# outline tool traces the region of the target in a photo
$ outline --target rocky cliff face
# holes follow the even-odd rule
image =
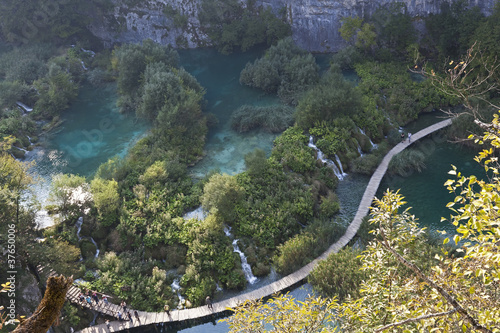
[[[91,31],[108,45],[117,42],[139,42],[148,38],[163,44],[170,44],[176,47],[186,47],[191,48],[210,45],[210,40],[201,28],[197,17],[201,7],[201,0],[158,0],[138,1],[137,5],[132,6],[125,4],[124,0],[115,0],[114,12],[109,16],[107,21],[98,26],[91,27]],[[293,32],[293,37],[298,45],[310,51],[321,52],[330,52],[339,50],[344,44],[338,31],[342,17],[351,16],[357,16],[361,17],[373,14],[377,8],[385,8],[397,2],[403,2],[406,6],[409,14],[417,18],[426,16],[432,13],[438,13],[443,2],[450,2],[454,0],[301,0],[256,0],[257,4],[267,7],[271,7],[276,13],[285,9]],[[468,0],[469,6],[479,6],[487,16],[491,12],[497,0]]]

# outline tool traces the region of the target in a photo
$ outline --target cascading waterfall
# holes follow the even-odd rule
[[[373,143],[369,136],[366,135],[365,131],[358,127],[359,132],[364,135],[368,138],[370,143],[372,147],[372,149],[376,149],[378,148],[378,144]]]
[[[343,177],[344,177],[348,175],[344,172],[342,164],[340,160],[340,159],[337,154],[335,154],[336,162],[337,162],[339,167],[340,167],[340,171]]]
[[[246,279],[250,284],[254,284],[257,280],[257,277],[254,276],[252,272],[251,267],[248,263],[245,255],[240,249],[237,243],[238,243],[238,239],[234,239],[232,243],[234,252],[238,253],[240,257],[242,266],[242,269],[245,275]],[[226,226],[224,229],[224,234],[225,232],[226,236],[231,237],[232,236],[231,232],[231,228]]]
[[[82,238],[80,235],[81,230],[83,222],[83,217],[79,217],[76,223],[77,227],[77,235],[79,242]],[[95,257],[96,259],[99,255],[100,251],[97,244],[93,238],[91,237],[85,237],[88,238],[94,244],[96,248],[96,252]],[[83,260],[83,257],[81,257],[81,260]]]
[[[29,141],[30,145],[32,145],[33,144],[31,140],[30,136],[27,135],[27,137]]]
[[[176,293],[178,297],[179,300],[178,307],[180,310],[185,302],[185,300],[183,296],[182,296],[180,292],[180,288],[179,279],[175,278],[171,285],[172,291]]]
[[[322,162],[327,164],[330,168],[331,167],[334,172],[334,173],[339,180],[343,180],[346,175],[343,171],[341,172],[335,163],[331,160],[324,158],[324,154],[322,152],[313,142],[313,138],[311,135],[309,141],[308,146],[314,149],[317,153],[317,159],[322,161]],[[342,166],[339,162],[341,168],[343,167]]]
[[[16,104],[27,112],[32,112],[33,110],[34,109],[29,107],[23,103],[19,101],[17,101]]]
[[[364,156],[364,155],[361,148],[359,144],[359,141],[357,145],[357,150],[360,155],[360,156]]]

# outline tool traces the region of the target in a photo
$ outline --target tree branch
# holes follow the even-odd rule
[[[379,241],[383,247],[384,247],[395,256],[395,258],[408,268],[413,271],[416,275],[428,284],[433,288],[450,303],[457,312],[464,316],[465,320],[471,324],[473,328],[481,332],[486,333],[492,333],[492,331],[484,327],[478,323],[476,319],[471,316],[461,305],[455,298],[440,286],[428,277],[420,270],[418,266],[407,260],[398,253],[389,245],[384,232],[382,228],[380,228],[380,234],[383,238],[383,242]]]
[[[63,276],[58,277],[50,277],[47,282],[47,288],[44,297],[36,310],[31,317],[21,322],[21,324],[11,333],[46,333],[53,323],[58,317],[66,299],[66,294],[73,281],[72,277],[67,278]]]
[[[386,325],[375,330],[374,332],[377,333],[392,327],[399,326],[409,323],[431,318],[448,315],[453,313],[457,311],[458,309],[457,310],[456,308],[449,311],[425,315],[413,318],[411,318],[398,322]]]

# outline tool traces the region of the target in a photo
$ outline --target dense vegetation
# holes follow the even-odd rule
[[[203,0],[201,3],[201,9],[198,18],[203,28],[208,34],[213,42],[221,53],[227,54],[238,50],[245,51],[256,45],[263,44],[269,46],[274,44],[279,40],[291,34],[291,28],[284,20],[276,17],[269,8],[265,9],[261,7],[257,7],[254,1],[248,1],[244,6],[240,1],[234,0]]]
[[[189,176],[188,167],[202,158],[208,121],[204,112],[204,90],[192,75],[179,66],[178,54],[172,48],[145,41],[140,45],[125,45],[95,55],[79,47],[49,47],[30,42],[43,34],[78,40],[86,35],[85,24],[78,24],[65,35],[62,15],[72,8],[71,1],[50,17],[50,24],[39,29],[24,47],[6,46],[0,56],[0,136],[14,135],[1,149],[2,197],[0,212],[3,221],[15,218],[27,237],[20,240],[26,248],[22,258],[24,266],[44,264],[60,272],[81,276],[88,282],[87,286],[126,300],[134,308],[157,311],[167,302],[171,308],[202,304],[205,297],[216,293],[217,287],[242,290],[246,283],[239,256],[233,251],[232,242],[236,237],[256,276],[267,275],[273,267],[281,274],[290,273],[316,257],[343,233],[346,224],[335,216],[340,208],[335,192],[338,180],[332,169],[317,161],[314,150],[308,146],[310,135],[328,159],[339,159],[344,167],[356,172],[370,174],[389,147],[399,141],[398,127],[416,118],[418,114],[461,102],[458,98],[447,95],[433,84],[440,78],[439,63],[444,57],[459,55],[477,40],[482,42],[485,60],[498,52],[500,5],[491,17],[453,5],[425,21],[430,34],[416,44],[417,34],[403,8],[379,9],[370,19],[351,18],[344,21],[340,34],[352,45],[333,56],[330,68],[321,77],[313,57],[293,44],[288,26],[265,9],[249,6],[243,9],[238,1],[226,0],[213,7],[212,0],[203,0],[200,20],[222,52],[247,49],[256,44],[272,45],[263,56],[243,69],[239,82],[279,96],[284,104],[270,107],[242,107],[233,113],[233,129],[244,132],[261,126],[272,132],[284,131],[275,141],[270,158],[258,149],[245,157],[246,172],[233,176],[213,172],[197,182]],[[77,94],[79,85],[86,80],[94,85],[114,78],[117,83],[121,112],[131,113],[150,122],[152,130],[133,147],[125,159],[112,158],[87,179],[76,175],[60,175],[53,180],[51,212],[60,213],[61,223],[43,233],[47,240],[37,244],[32,240],[42,233],[33,229],[33,209],[21,207],[18,213],[20,195],[28,182],[25,169],[8,154],[20,151],[10,145],[26,146],[40,130],[34,120],[51,120],[53,126]],[[321,265],[311,278],[317,289],[328,295],[363,297],[358,287],[364,276],[351,261],[355,254],[346,250]],[[393,172],[406,173],[409,166],[416,169],[424,167],[423,157],[411,150],[396,159],[391,166]],[[95,260],[96,247],[87,239],[78,239],[75,225],[82,214],[85,220],[81,236],[92,236],[99,244],[101,255]],[[434,60],[426,66],[437,78],[416,76],[407,69]],[[207,214],[206,219],[183,219],[183,214],[201,205]],[[181,305],[169,284],[178,279],[187,302]],[[104,9],[105,2],[92,1],[84,5],[78,4],[76,12],[84,12],[94,5]],[[470,128],[471,118],[464,116],[460,128],[452,134],[458,136]],[[353,69],[359,78],[355,83],[344,78],[343,69]],[[3,28],[18,33],[22,27],[9,18]],[[18,100],[35,109],[26,116],[15,105]],[[413,239],[425,252],[434,254],[435,248],[422,245],[427,239]],[[79,322],[74,309],[66,308],[65,312],[72,321]],[[6,1],[8,10],[29,10]],[[492,90],[485,96],[492,102],[499,96]],[[480,65],[472,61],[471,65],[480,72]],[[76,201],[73,192],[84,193]],[[183,18],[179,16],[176,24],[183,26]],[[484,105],[472,98],[473,106]],[[76,263],[81,254],[85,262]],[[344,280],[347,276],[351,283],[348,287]],[[225,235],[230,226],[232,237]],[[371,140],[379,144],[375,150]],[[448,36],[456,37],[451,44]]]

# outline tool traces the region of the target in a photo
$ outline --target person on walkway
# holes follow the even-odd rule
[[[134,310],[134,315],[137,321],[140,321],[139,315],[137,311],[138,310]]]
[[[94,291],[92,295],[93,298],[96,304],[97,306],[99,302],[99,299],[96,291]]]
[[[91,308],[92,304],[92,300],[90,296],[87,296],[86,299],[87,303]]]
[[[110,328],[110,323],[108,319],[106,319],[105,323],[108,330],[109,332]]]
[[[404,142],[405,138],[405,136],[404,132],[401,132],[401,142]]]
[[[408,143],[412,142],[411,141],[411,135],[413,134],[409,133],[408,134]]]
[[[102,300],[106,306],[107,305],[109,304],[108,299],[106,295],[103,295]]]
[[[131,311],[127,311],[127,316],[129,321],[132,322],[133,322],[132,316],[130,312]]]
[[[128,311],[127,310],[127,306],[125,301],[122,301],[121,303],[121,307],[122,307],[124,312]]]
[[[207,296],[205,302],[206,300],[206,304],[208,308],[208,309],[213,310],[212,302],[210,296]]]
[[[117,314],[119,320],[122,321],[123,321],[123,319],[122,314],[119,310]]]
[[[166,315],[170,316],[170,312],[169,305],[167,304],[164,305],[164,311],[168,314]]]
[[[80,293],[79,296],[80,303],[84,304],[85,300],[85,296],[84,295],[81,291]]]

